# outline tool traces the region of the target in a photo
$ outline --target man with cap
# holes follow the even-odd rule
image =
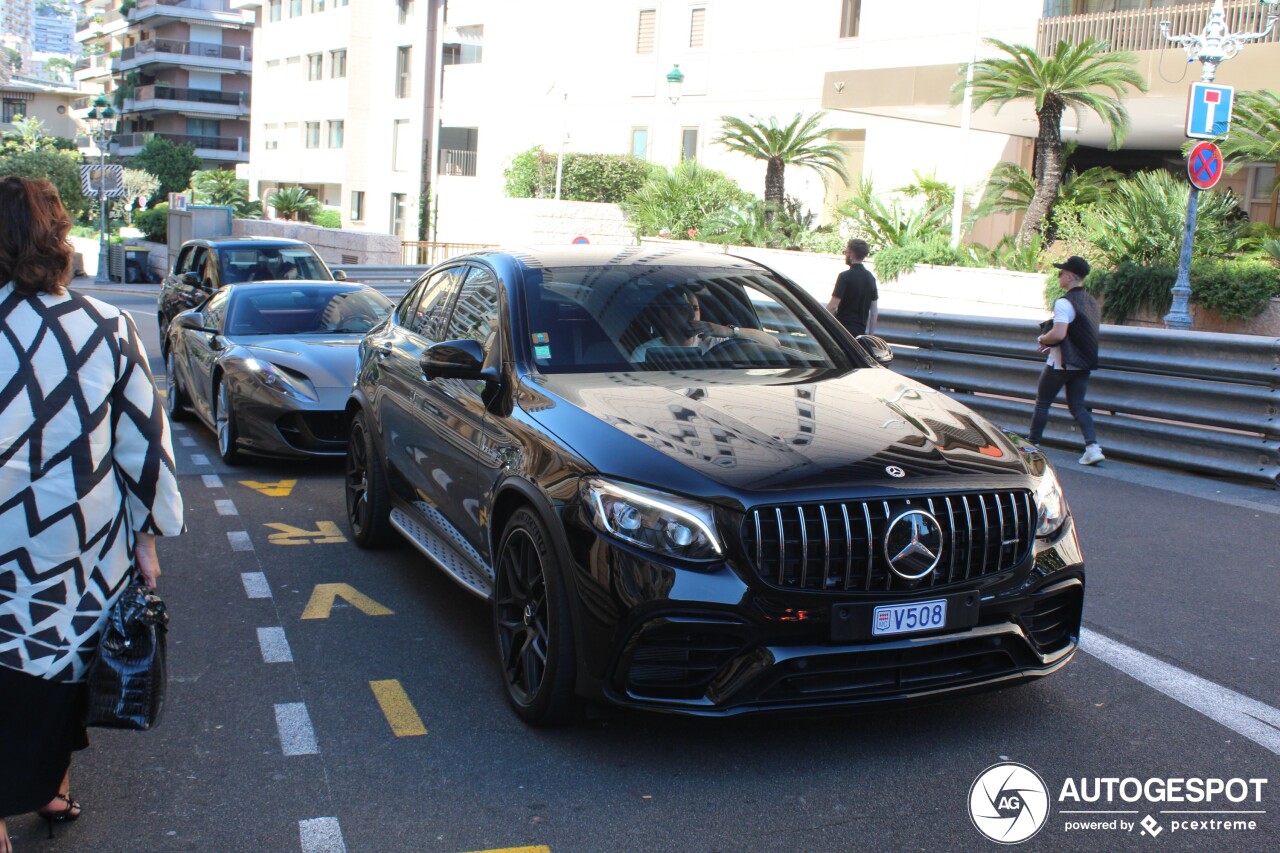
[[[1086,446],[1078,462],[1083,465],[1093,465],[1105,459],[1097,439],[1091,415],[1085,403],[1088,379],[1091,371],[1098,368],[1098,339],[1100,311],[1097,301],[1083,289],[1083,281],[1090,271],[1090,264],[1081,256],[1071,256],[1065,262],[1053,264],[1059,271],[1059,282],[1066,293],[1054,302],[1051,328],[1038,337],[1039,352],[1048,354],[1047,363],[1039,381],[1029,440],[1034,444],[1039,444],[1048,419],[1049,409],[1062,388],[1066,387],[1068,407],[1079,426]]]

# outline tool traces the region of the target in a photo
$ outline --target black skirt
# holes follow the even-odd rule
[[[72,751],[88,747],[87,733],[82,723],[87,699],[86,684],[53,682],[0,665],[0,818],[34,811],[47,805],[59,791],[61,781],[69,766]]]

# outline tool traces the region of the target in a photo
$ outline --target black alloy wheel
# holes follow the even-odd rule
[[[517,715],[529,725],[547,726],[565,723],[575,714],[578,704],[574,691],[575,658],[566,591],[556,563],[550,537],[540,519],[529,509],[520,509],[508,521],[498,552],[494,599],[494,621],[497,646],[508,696]]]
[[[165,355],[165,364],[167,376],[166,410],[170,420],[175,422],[188,420],[190,416],[187,410],[189,403],[187,396],[181,387],[175,368],[173,353],[171,347]]]
[[[216,393],[217,401],[215,415],[216,434],[220,457],[227,465],[236,465],[241,461],[241,454],[238,448],[239,435],[235,414],[225,382],[219,381]]]
[[[395,540],[394,531],[390,524],[390,500],[384,472],[371,432],[366,414],[361,410],[352,420],[345,463],[346,502],[347,518],[354,543],[363,548],[379,548],[392,544]]]

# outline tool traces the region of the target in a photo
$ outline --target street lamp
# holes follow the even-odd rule
[[[673,106],[677,104],[680,98],[683,84],[685,77],[684,73],[679,70],[678,64],[675,64],[672,69],[666,76],[668,84],[668,96],[670,101]]]
[[[1169,21],[1160,21],[1159,30],[1166,39],[1184,48],[1190,61],[1202,61],[1202,82],[1213,82],[1219,63],[1237,56],[1245,43],[1267,37],[1272,31],[1280,14],[1277,8],[1280,0],[1259,0],[1267,10],[1266,26],[1261,32],[1232,34],[1227,27],[1223,0],[1214,0],[1208,21],[1200,34],[1171,35]],[[1189,330],[1193,324],[1187,306],[1192,290],[1189,276],[1199,191],[1197,187],[1191,186],[1189,194],[1177,279],[1172,289],[1173,301],[1170,312],[1164,318],[1166,329]]]
[[[109,271],[109,254],[105,160],[107,146],[115,131],[117,122],[117,114],[104,95],[100,95],[93,100],[93,107],[86,116],[89,126],[89,132],[99,151],[99,161],[100,241],[97,273],[95,279],[95,283],[106,283],[110,282]]]

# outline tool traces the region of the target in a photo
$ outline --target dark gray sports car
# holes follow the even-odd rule
[[[172,420],[183,420],[190,410],[216,432],[221,458],[232,465],[245,453],[292,457],[337,456],[345,454],[348,426],[344,408],[352,387],[359,343],[366,332],[383,321],[393,308],[391,301],[372,288],[356,284],[286,281],[229,286],[220,290],[199,307],[177,315],[170,327],[165,367],[169,378],[168,409]]]

